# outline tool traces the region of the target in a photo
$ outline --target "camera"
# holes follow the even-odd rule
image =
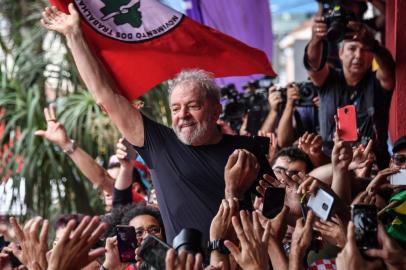
[[[248,82],[247,84],[243,86],[244,92],[238,92],[234,84],[229,84],[221,89],[221,93],[223,108],[223,113],[219,118],[229,123],[232,129],[236,131],[240,130],[242,124],[242,120],[245,115],[247,115],[247,131],[252,134],[256,134],[267,115],[269,108],[267,97],[268,95],[268,89],[272,84],[272,79],[266,76],[258,80]]]
[[[183,228],[179,233],[173,240],[173,246],[179,254],[182,251],[186,251],[193,254],[201,253],[204,256],[205,245],[203,241],[202,233],[199,230],[190,228]]]
[[[322,2],[324,6],[323,13],[324,18],[328,28],[326,37],[328,41],[330,41],[334,43],[338,43],[344,39],[346,34],[352,31],[347,27],[348,21],[359,21],[354,13],[343,7],[346,5],[339,0],[325,0],[320,2]]]
[[[310,107],[314,106],[313,101],[313,100],[317,95],[317,89],[312,82],[308,81],[307,82],[303,82],[295,83],[295,84],[299,89],[300,99],[299,99],[295,101],[295,105],[299,107]],[[285,104],[287,100],[287,88],[281,88],[277,90],[281,92],[282,103]]]

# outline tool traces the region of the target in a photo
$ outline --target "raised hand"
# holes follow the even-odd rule
[[[396,168],[387,168],[378,172],[376,176],[374,178],[368,185],[366,189],[367,190],[369,194],[374,194],[376,193],[378,189],[385,187],[391,187],[388,181],[388,177],[399,172],[400,170],[401,169],[394,167]]]
[[[116,157],[118,158],[121,165],[129,167],[132,167],[132,160],[136,159],[136,158],[138,154],[134,147],[124,138],[120,138],[116,145]]]
[[[339,216],[335,214],[335,215],[331,217],[331,220],[329,220],[325,221],[320,219],[320,220],[315,222],[314,227],[315,230],[320,232],[322,236],[323,240],[324,240],[333,245],[335,245],[341,248],[343,248],[346,242],[346,231],[343,223]]]
[[[241,223],[237,217],[232,217],[232,223],[240,243],[240,248],[235,244],[227,239],[224,243],[229,250],[231,254],[242,269],[248,270],[261,269],[265,270],[269,269],[267,249],[269,236],[270,236],[269,230],[269,226],[266,226],[265,231],[262,227],[258,218],[258,213],[254,212],[252,214],[252,222],[249,215],[244,211],[240,211]]]
[[[232,216],[237,215],[238,205],[238,201],[235,197],[234,199],[223,199],[221,203],[218,211],[216,215],[213,219],[211,223],[210,230],[210,241],[216,240],[223,239],[230,239],[231,233],[233,229],[231,221]]]
[[[100,219],[96,217],[91,218],[86,215],[76,229],[74,229],[76,224],[73,220],[69,221],[67,225],[64,233],[54,248],[49,260],[49,266],[48,270],[63,270],[78,269],[89,264],[89,263],[105,253],[104,248],[100,248],[90,251],[91,247],[96,243],[101,236],[107,229],[107,224],[103,223],[100,223]]]
[[[310,156],[316,156],[321,154],[322,146],[323,142],[321,136],[315,133],[311,133],[305,132],[299,139],[299,141],[298,148]]]
[[[380,244],[381,248],[379,249],[370,249],[366,251],[366,254],[371,257],[380,258],[383,260],[388,270],[402,269],[406,269],[406,250],[401,247],[395,240],[388,236],[382,224],[379,224],[378,229],[378,240]]]
[[[359,193],[354,199],[351,204],[351,205],[362,204],[374,205],[376,201],[376,196],[373,194],[368,193],[367,191],[362,191],[364,192]]]
[[[302,195],[307,194],[311,194],[315,195],[318,189],[321,187],[325,188],[327,190],[331,190],[331,189],[328,185],[321,181],[311,176],[305,175],[301,173],[298,174],[301,175],[305,176],[303,181],[301,181],[301,183],[297,189],[297,193]]]
[[[355,149],[353,153],[353,157],[351,162],[349,165],[349,170],[354,170],[357,176],[360,177],[366,177],[368,172],[370,171],[372,165],[375,158],[374,154],[372,151],[373,142],[371,138],[365,148],[363,145],[360,145]]]
[[[383,269],[383,265],[378,261],[371,262],[364,259],[361,254],[356,244],[355,238],[354,225],[351,220],[348,225],[347,232],[347,242],[345,246],[342,250],[338,255],[336,260],[337,268],[339,270],[358,270],[363,269],[367,270],[374,269]]]
[[[47,269],[46,253],[48,250],[47,240],[48,230],[48,221],[38,217],[31,219],[25,224],[23,230],[19,225],[14,217],[10,217],[10,222],[15,232],[17,241],[19,242],[20,248],[17,248],[17,245],[12,247],[13,254],[19,259],[21,263],[31,270],[43,270]],[[40,227],[41,229],[39,234]]]
[[[255,180],[258,174],[260,167],[258,162],[255,156],[251,153],[246,150],[241,149],[237,149],[230,155],[227,163],[225,167],[224,177],[225,179],[225,194],[226,198],[232,198],[237,197],[238,199],[242,199],[245,193],[251,186]]]
[[[185,251],[180,252],[179,256],[174,249],[170,249],[167,253],[166,255],[165,262],[165,269],[168,270],[203,270],[203,259],[202,255],[198,253],[198,254],[194,255]],[[220,270],[223,268],[209,268],[213,270],[217,269]]]
[[[292,236],[291,251],[289,256],[290,260],[289,264],[294,263],[302,262],[302,260],[307,253],[312,241],[313,235],[312,230],[313,222],[315,217],[313,212],[310,209],[307,214],[306,221],[302,218],[297,219],[295,228]]]
[[[300,99],[300,95],[298,86],[293,83],[291,83],[287,85],[287,99],[286,106],[294,106],[295,101],[299,100]]]
[[[348,142],[343,141],[338,138],[338,136],[335,136],[334,141],[334,146],[332,152],[332,158],[333,170],[336,171],[342,172],[343,171],[347,171],[352,160],[353,155],[352,150]]]
[[[106,249],[105,260],[103,263],[103,267],[106,269],[125,269],[128,265],[128,263],[126,264],[121,263],[117,244],[117,238],[115,235],[114,237],[110,237],[106,239],[106,243],[105,248]]]
[[[71,33],[76,33],[74,32],[80,31],[79,24],[80,18],[78,13],[72,3],[68,4],[69,13],[71,14],[66,14],[60,11],[54,6],[45,8],[42,14],[41,24],[46,28],[50,30],[58,32],[64,35]]]
[[[278,111],[279,105],[280,104],[282,103],[282,100],[280,91],[277,91],[277,87],[274,85],[275,86],[271,86],[268,91],[268,102],[270,106],[270,109],[276,112]]]
[[[59,146],[63,149],[65,149],[71,144],[71,140],[68,136],[64,126],[60,123],[59,123],[57,118],[56,117],[55,109],[53,105],[51,104],[48,108],[44,108],[44,114],[47,125],[47,129],[45,130],[39,130],[35,131],[34,135],[40,136]]]
[[[318,42],[326,38],[327,32],[327,25],[324,20],[324,18],[320,16],[317,16],[314,21],[314,23],[312,27],[312,39],[314,42]]]

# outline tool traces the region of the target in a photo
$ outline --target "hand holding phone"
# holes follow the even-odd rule
[[[311,209],[315,214],[315,215],[324,220],[328,220],[332,212],[332,210],[334,203],[334,196],[329,193],[323,189],[319,188],[316,193],[315,195],[310,196],[307,203],[307,207]]]
[[[337,109],[337,129],[339,138],[344,141],[357,141],[358,137],[357,127],[356,110],[354,105],[348,105],[341,108]]]
[[[275,217],[282,211],[284,205],[285,193],[285,188],[282,188],[268,187],[265,192],[262,212],[265,217],[269,219],[271,219]]]
[[[406,169],[401,169],[399,172],[390,176],[390,184],[393,185],[406,185]]]
[[[138,256],[142,257],[142,260],[146,262],[153,267],[158,270],[165,270],[165,260],[167,251],[171,248],[170,246],[156,237],[152,235],[148,235],[144,240],[141,245],[138,251]]]
[[[377,237],[378,225],[377,210],[375,205],[363,205],[360,204],[352,206],[352,220],[354,224],[355,230],[355,235],[356,243],[359,249],[363,251],[372,248],[378,248],[378,241]]]
[[[136,262],[135,257],[135,250],[137,247],[137,241],[134,227],[130,226],[122,225],[117,225],[116,228],[116,233],[118,245],[118,248],[121,262],[130,262],[134,263]]]

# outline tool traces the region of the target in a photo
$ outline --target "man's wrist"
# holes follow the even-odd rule
[[[76,28],[69,30],[66,34],[65,32],[65,37],[67,41],[68,46],[70,47],[71,43],[72,42],[76,40],[82,40],[83,38],[83,34],[81,29],[79,28],[81,27],[74,27]]]
[[[242,200],[243,198],[243,194],[239,194],[236,190],[238,189],[230,188],[226,186],[225,191],[225,199],[230,199],[237,198],[238,200]]]
[[[76,150],[77,146],[74,140],[70,140],[69,143],[65,144],[62,148],[63,152],[68,155],[74,154],[72,153]]]

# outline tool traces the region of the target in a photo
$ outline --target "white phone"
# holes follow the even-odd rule
[[[327,220],[330,216],[331,212],[334,202],[334,197],[329,193],[321,188],[319,188],[315,195],[312,195],[309,199],[307,205],[307,207],[311,209],[315,214],[317,216],[323,220]]]
[[[390,184],[393,185],[406,185],[406,169],[401,169],[399,172],[399,173],[394,174],[390,176]]]

